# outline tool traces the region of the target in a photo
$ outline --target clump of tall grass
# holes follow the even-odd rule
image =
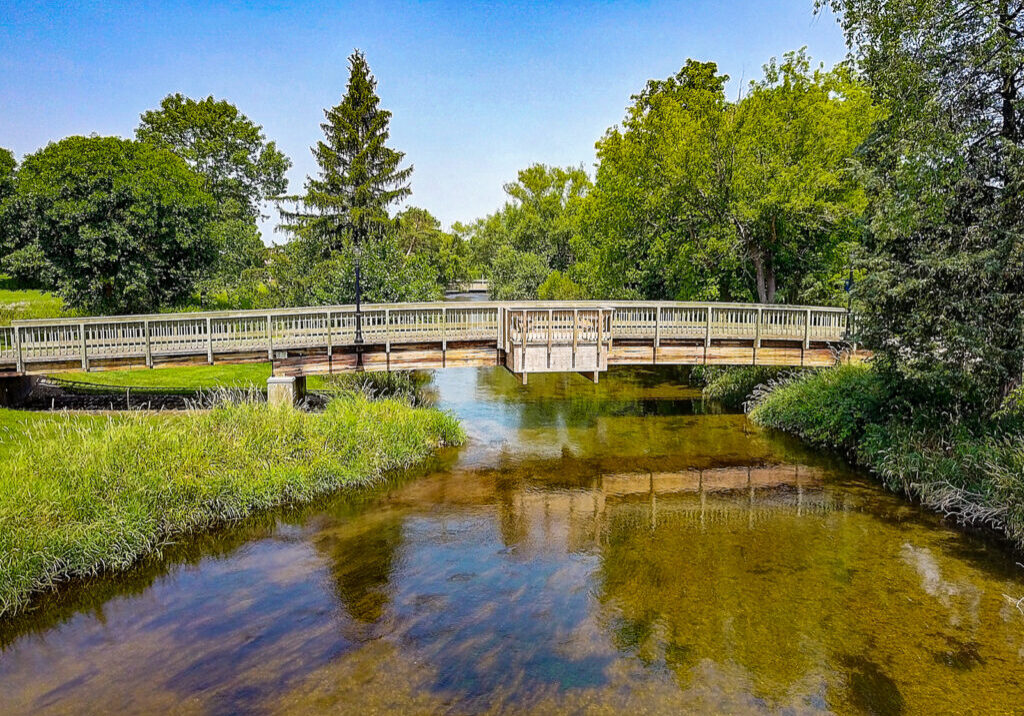
[[[759,385],[765,384],[798,373],[792,368],[785,368],[770,366],[695,366],[691,369],[690,380],[691,384],[702,389],[702,397],[706,400],[716,402],[728,408],[735,409],[742,408],[747,399]]]
[[[458,444],[464,438],[456,419],[444,413],[393,400],[371,401],[357,394],[331,400],[322,413],[309,413],[256,400],[223,402],[209,410],[157,415],[123,415],[105,420],[80,420],[70,414],[25,424],[22,430],[3,439],[17,441],[4,450],[7,459],[0,465],[0,617],[23,609],[33,594],[48,590],[69,579],[127,568],[182,536],[246,516],[258,510],[308,500],[341,487],[360,485],[377,479],[387,470],[408,467],[442,445]]]
[[[431,379],[428,373],[407,371],[397,371],[393,372],[374,372],[340,373],[323,376],[319,391],[332,395],[355,393],[362,394],[371,399],[386,398],[399,399],[414,405],[422,405],[425,401],[424,389]]]
[[[795,434],[813,445],[841,450],[876,474],[886,487],[918,499],[923,504],[962,524],[987,527],[1003,533],[1019,547],[1024,547],[1024,427],[1010,405],[1005,414],[979,424],[914,420],[912,416],[891,415],[888,410],[889,396],[881,379],[868,365],[846,365],[780,382],[755,392],[750,418],[756,423]]]

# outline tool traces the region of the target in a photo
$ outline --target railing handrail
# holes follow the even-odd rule
[[[385,310],[472,309],[504,308],[512,310],[532,310],[549,309],[562,310],[603,308],[607,309],[630,308],[684,308],[761,309],[771,311],[812,311],[820,313],[846,314],[847,308],[793,304],[762,304],[758,303],[630,300],[543,301],[528,300],[524,301],[442,301],[407,303],[362,304],[361,313],[371,313]],[[174,321],[240,318],[260,318],[332,312],[355,313],[355,304],[334,305],[215,311],[201,311],[28,319],[12,321],[9,327],[70,326],[99,324],[134,323],[149,321]]]

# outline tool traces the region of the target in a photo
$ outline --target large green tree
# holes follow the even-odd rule
[[[745,298],[752,295],[764,302],[799,299],[822,277],[837,278],[837,265],[846,266],[845,247],[854,235],[864,201],[849,160],[879,115],[868,90],[845,64],[828,71],[811,68],[809,59],[801,50],[766,66],[764,79],[752,83],[742,100],[730,103],[725,96],[726,76],[718,74],[717,65],[690,60],[673,78],[651,82],[635,97],[622,128],[612,128],[598,144],[599,165],[595,187],[581,212],[579,250],[587,259],[585,275],[595,294],[656,298]]]
[[[572,240],[575,233],[577,207],[592,185],[586,172],[577,167],[561,168],[535,164],[518,172],[516,181],[505,184],[504,189],[509,199],[500,210],[476,222],[468,231],[469,254],[474,272],[490,278],[493,297],[536,298],[536,288],[552,270],[564,271],[576,263]],[[516,274],[517,265],[523,274]]]
[[[173,152],[184,159],[192,169],[204,178],[207,190],[218,202],[224,220],[246,217],[255,221],[260,215],[262,202],[285,193],[288,184],[286,173],[292,163],[264,134],[262,129],[227,100],[217,100],[211,96],[198,100],[179,94],[170,94],[161,101],[160,108],[144,112],[136,132],[136,138]]]
[[[200,273],[214,259],[215,247],[207,226],[216,213],[216,203],[205,189],[203,179],[192,171],[179,156],[149,144],[110,137],[68,137],[26,157],[18,171],[16,190],[13,199],[22,238],[37,248],[55,274],[56,289],[69,306],[98,314],[150,311],[187,297]]]
[[[997,409],[1004,396],[1019,384],[1024,356],[1024,59],[1024,2],[1007,0],[891,0],[831,0],[825,3],[840,13],[847,38],[865,74],[890,113],[866,147],[863,160],[869,172],[869,229],[862,267],[866,277],[857,287],[863,339],[877,352],[877,364],[900,384],[899,394],[913,401],[939,405],[946,411],[986,414]]]
[[[418,207],[408,207],[396,216],[397,231],[396,236],[399,249],[403,252],[407,260],[418,262],[422,271],[427,271],[441,289],[450,287],[468,278],[469,259],[468,246],[459,236],[442,230],[440,222],[428,210]]]
[[[376,93],[376,82],[362,52],[356,51],[349,57],[350,75],[345,94],[338,105],[325,111],[326,122],[320,124],[325,136],[312,150],[319,167],[318,177],[306,179],[305,195],[296,198],[299,207],[282,212],[288,227],[308,241],[314,242],[325,257],[350,245],[362,248],[367,242],[384,240],[392,235],[394,226],[389,207],[410,195],[409,181],[413,167],[401,167],[405,154],[387,146],[391,112],[380,107],[380,99]]]

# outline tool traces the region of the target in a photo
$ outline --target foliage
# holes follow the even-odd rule
[[[361,247],[370,241],[380,241],[392,232],[393,223],[387,212],[388,207],[411,194],[408,184],[413,167],[399,168],[405,154],[387,146],[391,112],[380,108],[380,100],[376,93],[376,83],[362,52],[356,51],[349,57],[350,75],[345,95],[337,106],[325,111],[326,122],[321,124],[325,137],[312,150],[319,167],[319,178],[307,178],[304,196],[296,197],[300,205],[293,211],[283,211],[282,216],[291,223],[288,227],[305,240],[313,242],[325,257],[350,245]]]
[[[408,207],[396,216],[398,245],[407,258],[418,258],[424,266],[428,267],[439,286],[446,287],[455,285],[467,279],[469,268],[469,256],[468,245],[458,236],[441,230],[440,222],[427,210],[416,207]]]
[[[802,50],[766,65],[764,80],[752,83],[746,96],[737,103],[727,102],[723,88],[728,77],[718,74],[716,64],[690,61],[671,79],[652,82],[635,98],[621,129],[613,127],[597,145],[599,164],[594,188],[580,212],[579,246],[587,264],[578,274],[589,278],[591,294],[625,298],[678,299],[745,299],[755,293],[761,301],[798,300],[807,286],[821,291],[822,282],[835,285],[845,267],[864,201],[849,160],[879,114],[868,91],[847,65],[813,70]]]
[[[323,376],[317,389],[332,395],[358,393],[372,400],[382,398],[397,399],[413,405],[421,405],[428,402],[424,390],[430,381],[430,374],[426,372],[395,371],[393,372],[374,372],[340,373]]]
[[[379,479],[385,471],[409,466],[440,445],[460,443],[463,435],[456,421],[446,414],[390,400],[371,402],[357,395],[332,400],[322,414],[303,413],[286,406],[247,403],[221,406],[208,411],[174,415],[132,415],[109,419],[84,419],[66,414],[37,420],[11,422],[9,410],[2,413],[6,428],[0,446],[5,456],[0,473],[0,616],[23,610],[31,596],[68,579],[127,568],[182,536],[279,505],[307,501],[330,491]]]
[[[867,426],[885,419],[889,396],[884,383],[876,372],[865,364],[852,364],[821,371],[804,373],[774,386],[764,395],[759,396],[750,414],[751,419],[758,424],[792,433],[817,446],[852,451],[863,436]]]
[[[537,288],[537,298],[544,300],[551,300],[570,301],[581,300],[586,298],[583,288],[567,275],[557,270],[553,270]]]
[[[494,300],[503,301],[532,299],[537,296],[538,289],[548,273],[548,267],[541,256],[529,252],[519,251],[509,245],[502,245],[498,250],[492,263],[489,275],[490,287],[490,297]]]
[[[537,298],[536,289],[551,270],[564,272],[576,263],[572,240],[575,232],[575,212],[590,186],[589,178],[581,168],[561,168],[535,164],[517,173],[517,181],[505,184],[504,189],[510,200],[497,212],[479,220],[472,227],[459,227],[468,235],[470,270],[490,279],[493,297]],[[520,276],[515,264],[509,262],[511,257],[524,257]]]
[[[12,152],[6,148],[0,147],[0,256],[6,256],[13,247],[14,237],[10,229],[11,218],[7,217],[8,207],[7,203],[12,197],[15,190],[17,162]]]
[[[283,194],[287,188],[286,173],[292,163],[271,141],[267,141],[261,126],[255,124],[227,100],[215,100],[211,95],[199,101],[177,93],[166,96],[161,102],[159,109],[144,112],[135,133],[137,139],[171,151],[184,159],[194,171],[204,178],[207,190],[218,202],[221,217],[225,220],[247,218],[254,222],[260,215],[260,206],[264,200]]]
[[[217,220],[210,223],[208,232],[217,253],[217,259],[199,285],[202,291],[212,291],[229,289],[237,285],[246,271],[263,268],[266,263],[267,249],[263,242],[258,228],[252,220],[243,218]]]
[[[867,242],[860,264],[865,276],[855,292],[860,305],[862,340],[876,349],[878,369],[888,375],[907,410],[935,409],[953,416],[990,415],[1020,380],[1024,354],[1024,128],[1024,6],[1019,2],[918,2],[902,0],[880,4],[871,0],[822,0],[841,14],[848,41],[876,94],[891,110],[863,153],[870,198]]]
[[[110,137],[69,137],[26,157],[18,172],[17,187],[13,201],[23,245],[35,244],[55,274],[58,293],[69,307],[95,313],[143,312],[176,302],[189,294],[196,280],[213,258],[215,249],[206,228],[216,206],[199,178],[173,153],[147,144]]]
[[[740,409],[758,387],[783,378],[794,373],[794,369],[774,366],[734,366],[708,367],[700,366],[704,369],[699,376],[702,386],[702,395],[705,400],[718,403],[730,409]]]

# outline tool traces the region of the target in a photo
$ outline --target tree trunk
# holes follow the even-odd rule
[[[765,276],[765,268],[763,259],[760,253],[753,254],[753,261],[755,266],[756,280],[758,299],[760,303],[767,303]]]

